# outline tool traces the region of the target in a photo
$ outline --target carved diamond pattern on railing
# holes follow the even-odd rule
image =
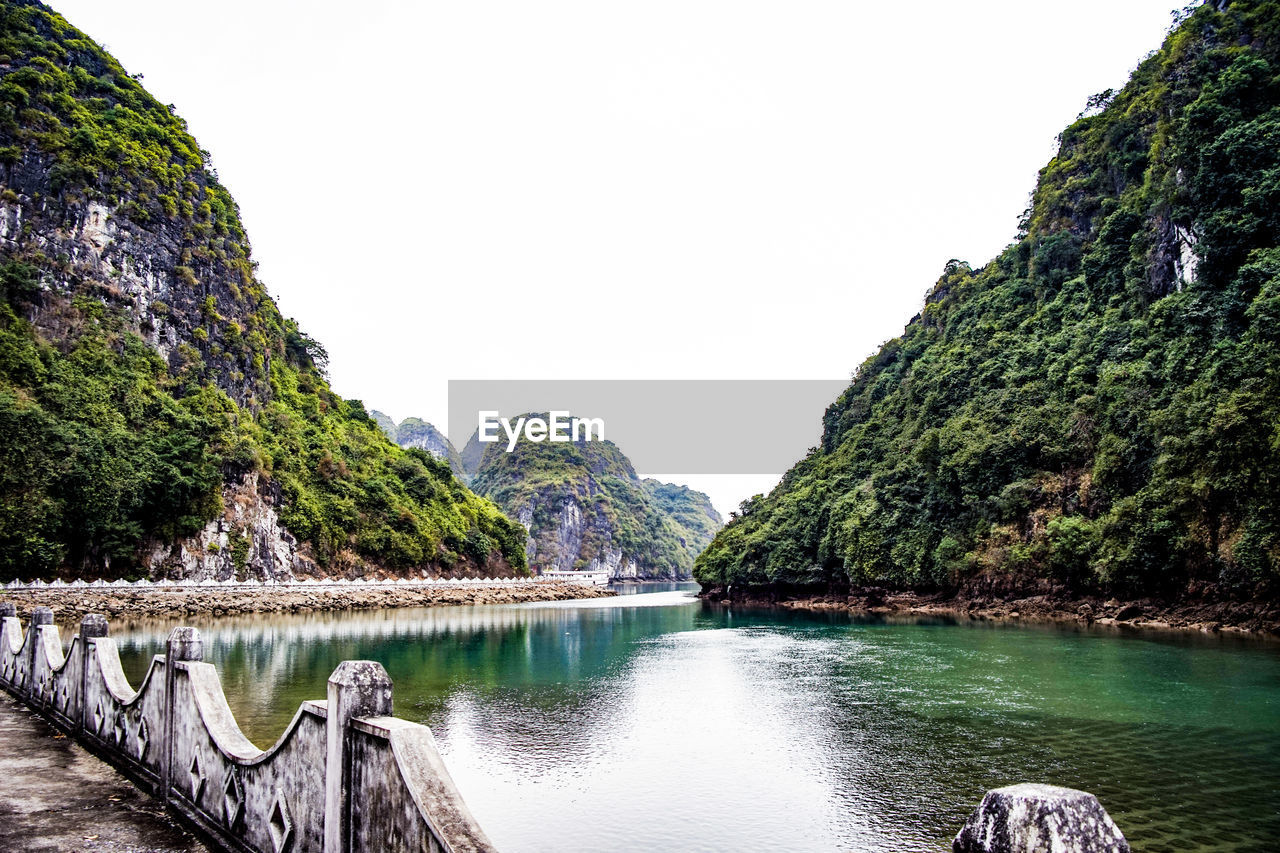
[[[102,701],[98,699],[93,716],[94,726],[94,733],[101,736],[106,717]]]
[[[194,755],[188,772],[191,780],[191,799],[193,803],[198,803],[199,798],[206,781],[206,777],[200,762],[198,755]]]
[[[60,684],[57,693],[57,704],[62,713],[66,714],[69,708],[70,700],[70,694],[65,678]]]
[[[281,791],[277,793],[269,818],[269,829],[274,853],[285,853],[292,841],[293,826],[288,811],[286,802]]]
[[[228,826],[234,827],[243,807],[243,792],[236,768],[232,766],[228,770],[223,788],[224,814]]]
[[[137,740],[138,758],[140,762],[145,758],[149,743],[149,728],[146,720],[144,719],[139,722],[137,733]]]
[[[126,733],[124,714],[118,711],[114,719],[111,734],[112,741],[119,747],[123,747]]]

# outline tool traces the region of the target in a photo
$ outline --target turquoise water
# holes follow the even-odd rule
[[[549,604],[255,617],[200,621],[209,660],[219,666],[231,707],[252,740],[266,747],[280,734],[302,699],[323,698],[328,675],[341,659],[379,659],[394,679],[396,714],[430,725],[466,801],[502,851],[771,850],[943,851],[986,788],[1030,780],[1072,786],[1096,793],[1139,852],[1280,850],[1280,646],[1260,641],[922,621],[884,621],[707,606],[672,586],[611,599]],[[136,685],[172,622],[115,631],[130,678]]]

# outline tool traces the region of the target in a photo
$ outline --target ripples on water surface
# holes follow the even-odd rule
[[[396,714],[429,725],[465,798],[497,846],[504,851],[775,850],[942,851],[987,787],[1038,780],[1096,792],[1140,853],[1167,851],[1272,851],[1280,849],[1280,649],[1264,642],[926,622],[883,623],[805,614],[730,610],[701,604],[673,586],[664,591],[579,602],[196,620],[238,720],[260,747],[275,741],[303,699],[324,698],[326,677],[344,658],[381,660],[395,681]],[[172,623],[152,623],[115,631],[129,677],[136,686]]]

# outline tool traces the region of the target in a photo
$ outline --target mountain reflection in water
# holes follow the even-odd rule
[[[274,741],[304,699],[324,698],[326,678],[342,659],[378,659],[395,681],[395,713],[429,725],[465,798],[500,850],[805,850],[941,851],[986,788],[1021,781],[1053,782],[1094,791],[1141,853],[1168,850],[1273,850],[1280,846],[1280,654],[1274,644],[1173,636],[1127,635],[1080,629],[958,625],[941,620],[857,620],[845,616],[733,610],[696,601],[687,586],[667,585],[616,598],[544,604],[192,619],[206,638],[206,659],[218,666],[235,718],[260,747]],[[114,630],[129,677],[136,685],[173,622],[155,622]]]

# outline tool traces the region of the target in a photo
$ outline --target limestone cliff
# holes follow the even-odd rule
[[[153,542],[147,550],[145,561],[153,577],[176,579],[188,578],[221,580],[250,578],[284,580],[323,574],[313,560],[307,556],[308,548],[281,526],[277,509],[281,496],[278,489],[263,481],[257,472],[249,472],[238,482],[227,482],[223,488],[223,513],[210,521],[195,535],[174,541]]]
[[[706,587],[782,594],[801,589],[839,595],[852,586],[954,591],[971,599],[1040,595],[1185,599],[1277,598],[1280,585],[1280,246],[1280,5],[1275,0],[1221,0],[1183,8],[1162,46],[1140,62],[1123,88],[1089,98],[1084,112],[1059,135],[1057,153],[1042,170],[1018,232],[1007,248],[981,267],[951,260],[917,316],[857,369],[849,386],[825,411],[821,444],[796,463],[771,493],[748,501],[697,560],[696,576]]]
[[[146,573],[204,577],[249,573],[270,577],[302,573],[521,572],[524,564],[524,530],[470,491],[428,452],[399,449],[385,438],[359,401],[342,399],[328,386],[326,350],[281,314],[259,279],[236,204],[172,107],[160,104],[98,44],[35,0],[0,3],[0,577],[43,575],[136,576]]]
[[[478,493],[491,499],[529,531],[525,554],[528,564],[536,570],[575,571],[607,571],[612,579],[689,579],[693,561],[724,523],[707,496],[685,486],[638,478],[630,461],[612,442],[534,443],[521,438],[511,454],[498,444],[482,444],[474,433],[461,454],[434,426],[414,417],[397,424],[380,412],[373,413],[385,432],[406,447],[420,447],[451,463]]]
[[[530,531],[525,555],[530,566],[540,570],[606,570],[613,579],[688,579],[695,558],[722,523],[706,495],[684,487],[639,478],[625,455],[611,442],[533,443],[522,438],[511,452],[496,444],[487,445],[471,481],[475,491],[492,499]]]

